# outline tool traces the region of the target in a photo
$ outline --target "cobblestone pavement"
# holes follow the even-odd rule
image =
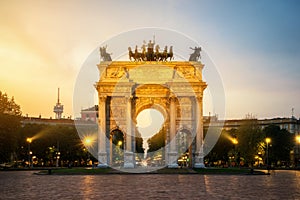
[[[1,170],[0,175],[0,199],[92,199],[300,199],[300,171],[277,171],[269,176],[267,175],[200,175],[196,174],[180,175],[146,174],[121,175],[117,174],[113,175],[66,175],[62,176],[56,175],[33,175],[32,171],[5,172]]]

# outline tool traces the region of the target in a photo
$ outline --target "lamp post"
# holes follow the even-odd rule
[[[120,139],[120,141],[118,141],[117,145],[118,149],[117,147],[117,153],[120,160],[120,164],[121,164],[122,156],[122,152],[121,148],[123,143]]]
[[[56,153],[56,167],[60,167],[59,166],[60,152],[58,150]]]
[[[30,145],[32,141],[32,138],[27,138],[26,140],[28,144],[28,157],[29,167],[31,167],[31,155],[32,153],[30,149]]]
[[[267,163],[266,161],[267,165],[267,168],[269,168],[269,148],[268,150],[269,145],[270,141],[271,143],[271,139],[269,138],[264,139],[266,140],[267,148],[266,146],[267,159]]]
[[[235,163],[237,159],[236,150],[236,145],[238,144],[238,140],[236,138],[232,138],[231,140],[234,146],[233,145],[234,149],[234,161]],[[238,164],[239,166],[239,163]]]
[[[85,137],[83,141],[84,145],[86,148],[86,150],[88,157],[87,161],[90,163],[90,155],[88,149],[92,144],[93,143],[93,139],[91,137],[87,136],[88,137]],[[93,167],[93,162],[92,165]]]
[[[59,167],[60,151],[59,150],[59,141],[57,141],[57,145],[56,154],[56,167]]]

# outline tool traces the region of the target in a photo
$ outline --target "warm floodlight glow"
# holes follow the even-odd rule
[[[232,140],[232,143],[236,145],[237,143],[238,145],[238,140],[235,138],[230,139]]]
[[[269,138],[267,138],[265,139],[267,144],[269,144],[271,141],[271,139]]]
[[[296,140],[299,144],[300,142],[300,135],[296,136]]]
[[[88,136],[84,138],[83,141],[83,142],[85,146],[89,146],[93,143],[93,139],[90,137]]]
[[[122,145],[122,141],[118,141],[118,146],[121,146]]]
[[[28,138],[25,140],[29,143],[33,142],[32,141],[32,138]]]

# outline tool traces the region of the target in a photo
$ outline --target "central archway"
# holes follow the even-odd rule
[[[163,128],[166,120],[162,113],[156,109],[154,109],[152,105],[151,109],[150,107],[141,111],[137,116],[137,129],[141,136],[143,140],[144,155],[142,160],[141,161],[141,165],[146,166],[147,166],[152,163],[156,160],[158,160],[154,157],[157,156],[161,159],[159,159],[160,163],[165,162],[163,161],[164,155],[163,157],[164,151],[162,151],[156,152],[160,155],[153,155],[153,153],[152,152],[165,147],[165,132]],[[150,154],[147,153],[150,152]]]

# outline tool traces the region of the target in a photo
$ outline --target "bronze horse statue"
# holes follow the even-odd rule
[[[173,58],[174,60],[173,51],[173,46],[170,46],[169,51],[168,53],[167,46],[165,46],[164,50],[161,54],[160,52],[160,57],[156,60],[159,61],[167,61],[168,58],[170,58],[170,62]]]
[[[132,58],[135,60],[136,60],[135,55],[132,51],[131,47],[128,47],[129,54],[129,58],[131,62]]]
[[[191,54],[190,55],[189,61],[198,61],[199,59],[200,57],[201,59],[200,51],[201,53],[201,47],[198,47],[192,48],[191,47],[189,48],[195,51]]]
[[[128,47],[129,54],[129,58],[131,62],[133,57],[134,61],[141,61],[143,60],[144,62],[145,58],[145,55],[142,53],[138,52],[137,47],[137,45],[135,51],[133,54],[131,47]]]
[[[101,59],[102,57],[103,61],[112,61],[110,54],[106,52],[107,45],[103,47],[101,47],[99,48]]]

